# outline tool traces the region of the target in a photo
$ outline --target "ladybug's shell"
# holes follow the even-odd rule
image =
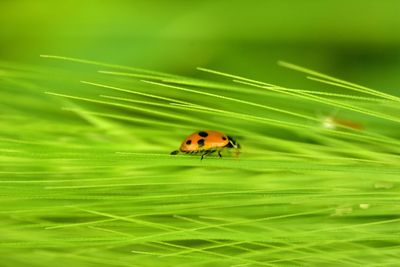
[[[194,152],[208,150],[218,149],[222,149],[230,143],[228,136],[218,131],[207,130],[205,131],[195,132],[187,137],[183,142],[180,147],[180,152]]]

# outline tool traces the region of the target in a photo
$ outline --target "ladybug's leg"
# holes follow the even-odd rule
[[[204,156],[209,155],[217,151],[218,150],[212,149],[214,150],[205,150],[203,154],[202,153],[202,158],[201,158],[202,160]],[[221,158],[219,151],[218,152],[218,153]]]
[[[219,158],[222,158],[221,152],[222,151],[218,150],[218,154]]]
[[[171,155],[175,155],[179,153],[179,150],[174,150],[176,151],[173,151],[169,154]]]
[[[201,156],[201,161],[204,157],[204,156],[208,155],[216,151],[217,150],[204,150],[202,155]]]

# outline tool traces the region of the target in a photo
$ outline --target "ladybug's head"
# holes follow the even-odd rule
[[[228,143],[227,147],[239,149],[241,148],[240,144],[235,141],[232,137],[228,136],[227,136],[229,141],[229,145]]]

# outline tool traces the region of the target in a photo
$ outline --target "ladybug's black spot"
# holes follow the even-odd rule
[[[202,131],[198,133],[199,135],[199,136],[203,137],[207,137],[208,135],[208,133],[203,131]]]
[[[228,139],[224,136],[223,135],[222,140],[226,141],[224,140],[226,140]]]
[[[203,139],[198,140],[197,142],[200,147],[204,146],[205,140]]]
[[[192,141],[191,140],[187,140],[186,143],[188,145],[190,145]]]

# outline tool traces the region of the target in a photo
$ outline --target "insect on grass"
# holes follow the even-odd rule
[[[235,149],[237,154],[239,153],[240,145],[233,138],[221,132],[212,130],[205,130],[196,132],[188,136],[182,143],[179,149],[171,152],[171,155],[175,155],[181,152],[187,154],[201,154],[201,160],[207,155],[217,152],[219,157],[222,158],[221,151],[225,149]]]

